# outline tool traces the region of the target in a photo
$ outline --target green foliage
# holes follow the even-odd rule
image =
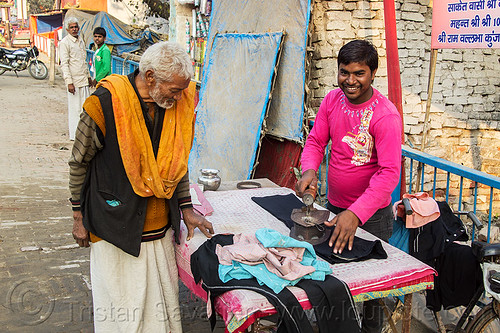
[[[28,8],[28,13],[31,14],[35,14],[44,12],[52,10],[54,5],[54,0],[27,0]]]
[[[144,3],[150,8],[151,14],[154,14],[160,17],[167,19],[169,18],[170,8],[169,4],[168,2],[164,2],[160,0],[144,0]]]
[[[146,14],[152,16],[156,16],[167,19],[169,18],[170,6],[168,0],[143,0],[144,4],[146,4],[149,10]],[[139,7],[137,1],[125,0],[112,0],[118,2],[125,2],[128,6],[132,6],[137,10]]]

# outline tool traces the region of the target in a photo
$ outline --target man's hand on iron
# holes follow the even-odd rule
[[[329,242],[329,246],[332,247],[334,246],[333,253],[341,253],[348,243],[348,249],[352,250],[353,243],[356,230],[359,225],[359,219],[353,212],[349,210],[345,210],[340,213],[333,219],[324,224],[330,227],[335,226],[334,232],[333,232]]]
[[[186,240],[189,241],[193,237],[195,228],[198,228],[207,238],[211,238],[214,233],[213,227],[211,223],[202,216],[194,212],[193,208],[186,208],[182,209],[183,219],[188,229],[188,234]]]
[[[310,169],[305,171],[302,175],[302,176],[298,181],[295,186],[295,191],[297,195],[298,196],[302,198],[304,194],[304,191],[308,188],[315,190],[317,189],[317,187],[318,179],[316,175],[316,171],[312,169]]]
[[[81,211],[74,211],[73,214],[74,221],[73,230],[72,235],[73,233],[73,237],[76,241],[80,247],[90,247],[89,242],[90,236],[89,238],[89,233],[85,228],[83,225],[83,219]]]
[[[68,84],[68,92],[72,93],[70,94],[75,94],[75,88],[74,84]]]

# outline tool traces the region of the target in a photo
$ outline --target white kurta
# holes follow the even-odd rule
[[[83,109],[83,105],[85,101],[90,95],[89,86],[85,86],[81,87],[75,87],[75,93],[73,94],[67,91],[68,101],[68,116],[69,138],[70,140],[74,140],[77,126],[80,118],[80,115]]]
[[[66,37],[61,40],[59,44],[60,60],[61,61],[60,68],[67,88],[68,84],[73,84],[75,88],[75,94],[67,93],[68,97],[68,116],[69,136],[70,140],[75,140],[75,133],[84,101],[89,95],[89,82],[90,74],[86,60],[86,50],[84,40],[80,37],[76,38],[68,34]]]
[[[66,86],[72,84],[76,87],[89,86],[88,79],[90,75],[86,58],[87,54],[84,41],[81,37],[78,38],[68,35],[59,42],[60,63],[60,67]]]

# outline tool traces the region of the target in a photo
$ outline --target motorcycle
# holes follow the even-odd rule
[[[48,70],[45,64],[41,61],[37,59],[39,52],[37,46],[27,47],[19,49],[11,50],[3,48],[0,48],[0,76],[6,71],[14,71],[17,77],[17,72],[27,69],[30,75],[37,80],[42,80],[46,78],[48,74]]]

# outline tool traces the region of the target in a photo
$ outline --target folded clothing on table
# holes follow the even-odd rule
[[[203,216],[211,215],[214,211],[210,203],[205,197],[202,190],[201,190],[197,184],[190,184],[190,193],[194,210],[201,214]]]
[[[370,241],[355,236],[352,250],[345,248],[341,254],[334,254],[331,247],[328,244],[330,237],[328,237],[326,241],[320,244],[314,246],[316,254],[332,264],[339,263],[344,263],[354,261],[361,261],[371,259],[386,259],[387,255],[380,240]],[[286,195],[275,195],[263,197],[252,197],[251,199],[282,222],[290,229],[294,224],[291,215],[294,208],[301,208],[305,206],[293,193]],[[330,234],[334,231],[334,227],[329,228],[325,226]]]
[[[220,263],[218,272],[222,281],[226,282],[232,279],[246,279],[255,277],[259,283],[267,286],[277,293],[287,286],[292,286],[296,284],[302,279],[324,281],[326,276],[332,273],[329,263],[317,259],[315,251],[311,244],[291,238],[269,228],[261,228],[253,234],[238,234],[233,236],[233,245],[217,245],[216,252]]]
[[[233,235],[224,235],[218,234],[204,242],[191,256],[191,270],[196,283],[202,282],[202,286],[209,294],[209,301],[212,309],[215,298],[225,292],[235,289],[244,289],[251,290],[265,296],[276,309],[279,316],[277,333],[312,333],[313,329],[305,312],[295,296],[286,287],[277,293],[268,287],[260,284],[253,278],[238,280],[232,279],[226,282],[221,281],[218,273],[219,261],[215,250],[219,246],[233,245]],[[328,274],[324,281],[306,280],[302,279],[295,285],[305,291],[314,310],[320,333],[347,332],[360,332],[360,320],[349,289],[346,283]],[[210,317],[212,331],[215,325],[216,318],[214,312]]]

